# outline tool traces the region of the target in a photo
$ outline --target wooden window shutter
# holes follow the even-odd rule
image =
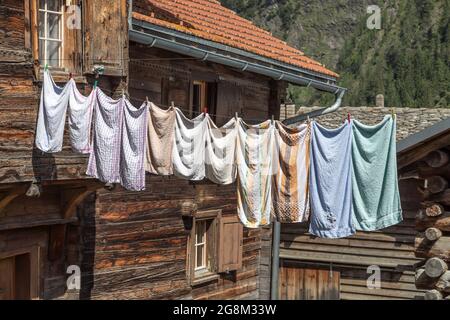
[[[127,68],[128,62],[126,61],[128,46],[128,17],[127,0],[112,1],[108,0],[85,0],[83,4],[85,45],[84,56],[84,72],[92,74],[94,65],[100,65],[104,66],[104,74],[112,76],[125,76],[127,73]]]
[[[219,226],[218,260],[218,273],[237,270],[242,267],[243,227],[237,216],[225,216],[220,219]]]

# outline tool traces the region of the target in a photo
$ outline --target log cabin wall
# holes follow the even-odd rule
[[[71,151],[66,131],[63,150],[55,154],[45,154],[36,149],[34,145],[34,137],[41,85],[43,66],[39,66],[38,56],[36,46],[33,41],[32,17],[37,1],[27,0],[15,1],[9,0],[0,2],[0,183],[11,183],[29,181],[54,180],[64,180],[86,178],[85,173],[86,158]],[[52,71],[55,81],[62,85],[68,80],[70,72],[77,82],[82,93],[89,94],[94,80],[93,70],[87,70],[83,73],[72,65],[72,59],[80,62],[77,58],[76,51],[82,48],[78,34],[65,37],[66,48],[72,46],[73,52],[67,53],[66,61],[71,61],[64,69]],[[123,34],[115,47],[120,51],[120,55],[128,57],[128,45],[126,9],[126,0],[114,2],[114,8],[122,7],[123,15],[114,17],[102,15],[103,19],[109,21],[110,25],[107,30],[101,30],[98,25],[87,24],[90,28],[85,32],[94,32],[98,38],[110,37],[110,33],[115,27],[118,34]],[[108,94],[115,95],[125,88],[126,80],[127,64],[122,63],[114,68],[105,68],[105,74],[99,78],[99,84]],[[95,63],[101,63],[101,51],[106,48],[95,49],[96,57]],[[113,10],[109,1],[103,4],[103,10]],[[93,1],[88,0],[86,4],[86,10],[92,9]],[[85,48],[89,48],[90,44],[86,43]],[[121,57],[120,62],[126,61]],[[98,2],[95,9],[99,9]],[[109,48],[111,52],[117,51]],[[84,65],[90,60],[85,60]]]
[[[414,244],[416,235],[415,224],[415,218],[419,205],[418,199],[421,195],[417,190],[416,180],[401,180],[399,185],[401,196],[404,221],[397,225],[375,232],[358,232],[354,235],[343,239],[322,239],[308,234],[308,225],[304,224],[282,225],[280,256],[281,260],[280,281],[280,297],[287,299],[340,299],[344,300],[363,299],[413,299],[423,297],[423,291],[416,288],[414,274],[416,264],[421,260],[414,255]],[[367,284],[367,279],[373,272],[368,273],[368,267],[374,265],[380,267],[381,289],[368,289]],[[283,276],[288,275],[295,268],[305,277],[292,277],[283,281]],[[328,281],[335,278],[340,276],[340,281]],[[323,271],[327,276],[323,278]],[[294,284],[290,281],[299,282]]]
[[[272,81],[266,77],[244,72],[235,71],[229,68],[213,63],[199,61],[188,57],[154,48],[147,48],[141,45],[130,43],[130,69],[129,92],[134,99],[133,103],[138,104],[145,100],[146,95],[153,103],[167,106],[172,101],[185,112],[188,117],[192,106],[192,81],[200,80],[216,84],[217,97],[215,111],[210,109],[208,111],[217,115],[214,119],[218,125],[222,125],[238,112],[240,117],[251,122],[255,122],[259,120],[265,120],[273,114],[275,118],[279,117],[280,102],[285,98],[287,84],[282,81]],[[192,117],[198,114],[193,112]]]
[[[181,213],[181,206],[186,202],[192,203],[198,210],[222,210],[222,216],[236,216],[236,185],[220,186],[208,182],[194,183],[173,177],[147,176],[146,192],[128,192],[118,188],[113,191],[97,191],[94,204],[86,202],[80,213],[80,263],[84,275],[82,289],[78,294],[80,299],[174,299],[182,298],[205,299],[269,299],[270,289],[271,228],[251,229],[244,228],[243,241],[242,267],[236,272],[219,274],[219,278],[197,285],[190,285],[187,272],[187,261],[189,229]],[[189,116],[192,80],[217,82],[217,92],[216,121],[219,125],[226,122],[236,112],[253,122],[266,119],[275,108],[270,108],[277,98],[282,97],[285,84],[274,85],[268,79],[229,70],[218,65],[204,63],[156,49],[130,44],[130,62],[129,93],[136,105],[148,97],[150,101],[164,105],[172,101]]]
[[[75,299],[135,298],[144,299],[160,297],[175,298],[191,297],[195,299],[218,298],[268,298],[269,291],[271,234],[270,229],[244,230],[242,267],[237,273],[223,274],[214,281],[193,287],[188,282],[186,272],[187,232],[178,205],[181,199],[196,199],[200,208],[222,208],[225,216],[236,215],[235,186],[221,187],[207,183],[203,186],[176,179],[161,180],[157,177],[148,177],[147,192],[136,193],[103,190],[103,185],[85,175],[87,157],[71,152],[66,129],[62,153],[50,154],[42,153],[34,147],[34,137],[41,85],[42,67],[36,59],[30,26],[34,22],[31,16],[33,0],[3,1],[0,5],[0,122],[0,267],[1,271],[0,287],[9,286],[16,282],[14,272],[26,280],[19,282],[0,298]],[[57,84],[65,84],[71,72],[82,93],[89,94],[94,80],[108,94],[116,97],[130,83],[129,93],[135,105],[147,97],[157,103],[174,101],[179,106],[190,107],[190,80],[197,79],[217,83],[216,123],[221,124],[236,112],[248,120],[263,120],[273,114],[277,117],[277,107],[287,85],[283,82],[274,82],[262,77],[230,70],[221,66],[183,59],[168,63],[164,58],[178,55],[154,49],[135,48],[131,56],[139,60],[127,63],[129,46],[124,17],[125,0],[120,0],[110,9],[111,1],[95,2],[87,1],[87,34],[95,34],[96,38],[74,39],[72,44],[80,49],[80,41],[84,40],[85,53],[66,50],[72,64],[81,59],[86,59],[83,64],[51,72]],[[69,265],[80,265],[86,273],[81,291],[66,291],[67,269]],[[105,65],[105,73],[96,79],[91,69],[94,63]],[[93,9],[104,14],[89,17]],[[110,42],[105,48],[100,40],[106,38]],[[118,35],[113,48],[111,34]],[[113,17],[107,12],[121,12]],[[122,21],[108,21],[118,16]],[[132,76],[130,80],[127,76],[129,66]],[[109,54],[101,55],[102,50],[107,50]],[[151,58],[147,62],[138,58]]]
[[[413,149],[404,153],[400,158],[400,162],[408,164],[401,169],[402,175],[413,178],[421,195],[420,200],[411,198],[410,202],[419,205],[416,209],[416,223],[415,254],[420,260],[416,268],[415,280],[417,288],[427,291],[421,296],[428,300],[450,299],[450,274],[449,270],[450,255],[450,134],[448,133],[438,138],[419,144]]]
[[[280,296],[284,299],[440,299],[448,297],[449,289],[448,259],[450,250],[448,213],[450,204],[449,196],[450,162],[450,136],[447,129],[447,133],[437,135],[432,138],[417,142],[407,150],[398,153],[398,171],[400,192],[404,221],[397,225],[375,232],[358,232],[353,236],[343,239],[322,239],[310,236],[306,225],[282,225],[281,244]],[[378,265],[381,269],[381,289],[369,289],[366,282],[372,273],[367,268],[372,265]],[[334,125],[342,123],[342,116],[331,115],[323,117],[318,121]],[[377,123],[386,112],[376,112],[370,119],[370,123]],[[430,128],[416,133],[422,140],[426,132],[435,132]],[[436,126],[443,127],[443,123],[448,123],[448,119],[435,122]],[[341,277],[338,282],[335,277]],[[402,131],[401,136],[406,136]]]
[[[98,191],[93,203],[87,202],[80,210],[80,237],[81,263],[83,275],[80,299],[252,299],[262,298],[259,293],[260,281],[260,267],[263,237],[267,236],[267,229],[244,229],[242,266],[237,272],[225,273],[210,281],[193,286],[189,283],[186,269],[189,228],[181,213],[181,206],[186,202],[194,204],[198,210],[222,209],[222,216],[236,215],[236,194],[234,185],[222,186],[205,183],[194,183],[173,177],[147,176],[146,190],[141,192],[128,192],[118,187],[112,191]]]

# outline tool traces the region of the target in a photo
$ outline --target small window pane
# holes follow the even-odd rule
[[[43,0],[40,0],[39,3],[39,9],[45,9],[45,2],[47,1]]]
[[[54,14],[49,13],[47,17],[48,29],[48,37],[52,39],[60,39],[60,15]]]
[[[196,243],[203,243],[204,241],[205,226],[205,222],[203,221],[201,221],[197,223],[196,234]]]
[[[47,0],[47,10],[56,11],[60,12],[61,10],[61,1],[59,0]]]
[[[48,64],[48,65],[56,67],[60,66],[59,65],[59,63],[60,43],[55,41],[47,41],[48,59],[49,59]]]
[[[201,245],[196,247],[196,268],[199,268],[203,266],[203,259],[204,249],[203,245]]]
[[[38,25],[39,33],[39,37],[45,37],[45,13],[41,11],[39,12]]]

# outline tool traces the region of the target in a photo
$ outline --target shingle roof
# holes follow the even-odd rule
[[[274,37],[268,32],[256,26],[251,22],[239,16],[233,11],[224,7],[217,0],[134,0],[133,5],[133,18],[178,31],[211,41],[223,44],[262,56],[309,70],[334,77],[339,77],[336,73],[327,69],[320,63],[306,56],[299,50],[288,45],[283,41]]]

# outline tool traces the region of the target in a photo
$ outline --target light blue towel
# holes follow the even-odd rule
[[[327,129],[315,122],[312,122],[312,130],[310,154],[311,158],[310,183],[310,195],[312,212],[309,232],[317,236],[327,238],[339,238],[348,236],[355,233],[351,215],[352,210],[351,171],[351,125],[347,122],[339,128],[335,129]]]
[[[357,121],[353,121],[352,155],[353,171],[352,177],[353,187],[353,216],[354,224],[357,230],[372,231],[381,229],[398,223],[402,221],[402,212],[400,200],[397,176],[396,139],[396,127],[395,120],[390,116],[385,116],[384,120],[375,126],[367,126]]]

